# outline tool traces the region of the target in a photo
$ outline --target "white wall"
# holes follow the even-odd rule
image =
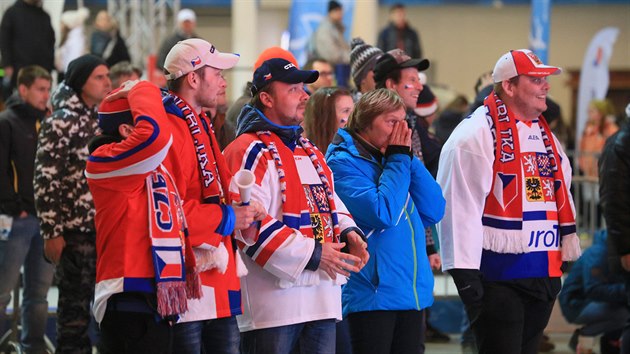
[[[422,39],[424,52],[434,65],[432,81],[448,85],[458,92],[469,96],[473,96],[473,86],[481,72],[491,70],[499,56],[511,49],[527,48],[530,23],[530,6],[506,6],[498,8],[471,6],[463,7],[452,7],[416,7],[408,9],[408,17],[413,26],[419,30]],[[613,25],[621,30],[616,43],[610,65],[611,69],[623,69],[630,70],[630,3],[627,5],[595,5],[555,6],[552,10],[550,34],[549,63],[567,69],[579,69],[582,64],[584,53],[594,34],[602,28]],[[567,84],[569,77],[566,73],[549,79],[552,86],[551,94],[563,108],[565,118],[570,112],[570,90]],[[379,27],[386,23],[388,9],[383,8],[379,17]]]
[[[411,23],[420,33],[425,54],[432,62],[432,67],[429,71],[430,81],[446,85],[469,97],[473,96],[473,86],[480,73],[491,70],[499,56],[508,50],[527,47],[530,22],[530,6],[504,6],[500,8],[475,6],[417,6],[406,9]],[[594,33],[606,26],[617,26],[620,30],[611,61],[611,69],[630,69],[630,3],[623,5],[565,5],[552,7],[550,36],[549,63],[569,69],[580,69],[584,53]],[[270,46],[279,45],[281,35],[288,23],[289,0],[261,0],[258,15],[258,38],[242,38],[261,51]],[[214,14],[210,12],[199,14],[199,33],[223,51],[231,50],[231,32],[229,14]],[[570,91],[567,85],[568,75],[563,74],[550,80],[552,85],[551,94],[563,108],[565,116],[570,113]],[[388,21],[388,7],[378,8],[376,25],[370,17],[359,17],[354,29],[360,28],[364,37],[367,29],[372,29],[374,39],[377,33]],[[374,2],[357,0],[356,6],[374,6]],[[231,87],[240,91],[245,82],[234,83],[230,82]],[[243,26],[249,25],[244,18]]]

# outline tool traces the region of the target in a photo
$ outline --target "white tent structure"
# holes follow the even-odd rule
[[[157,53],[162,40],[172,32],[176,25],[176,13],[181,9],[180,0],[107,0],[107,11],[115,18],[119,25],[121,35],[125,40],[134,64],[141,67],[146,67],[146,58],[151,54]],[[43,1],[43,7],[51,17],[51,22],[59,40],[60,19],[65,6],[65,0]],[[0,0],[0,14],[4,13],[6,9],[15,2],[10,0]],[[77,7],[85,7],[84,0],[77,0]]]
[[[145,68],[146,62],[146,58],[151,54],[155,54],[159,49],[162,39],[169,35],[175,26],[175,15],[180,9],[180,0],[107,0],[107,10],[117,21],[119,25],[121,35],[126,41],[132,59],[135,65]]]

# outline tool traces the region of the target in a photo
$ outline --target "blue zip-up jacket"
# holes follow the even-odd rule
[[[327,151],[327,162],[335,177],[335,190],[367,237],[370,260],[359,273],[352,274],[344,288],[342,298],[344,316],[354,312],[384,310],[421,310],[433,304],[433,278],[425,248],[425,227],[437,223],[444,214],[445,202],[440,187],[419,160],[396,149],[388,150],[383,158],[379,161],[345,129],[340,129]]]

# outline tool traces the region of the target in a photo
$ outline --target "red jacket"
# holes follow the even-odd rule
[[[94,309],[95,317],[99,323],[104,316],[107,299],[113,294],[123,292],[155,292],[155,276],[152,258],[148,216],[148,197],[145,182],[147,176],[161,164],[169,150],[172,140],[167,117],[162,107],[154,103],[160,99],[160,90],[155,86],[147,82],[142,82],[136,85],[129,94],[129,101],[133,102],[132,113],[136,122],[134,131],[128,138],[118,143],[107,144],[96,149],[88,159],[86,167],[86,178],[95,203],[96,246],[97,256],[96,283]]]
[[[162,99],[172,126],[173,142],[171,150],[164,163],[175,179],[179,192],[184,202],[184,210],[188,224],[189,240],[193,247],[210,248],[217,247],[221,241],[229,252],[228,266],[225,275],[214,269],[201,273],[203,295],[201,300],[188,300],[189,311],[181,317],[183,322],[228,317],[242,313],[241,305],[240,282],[237,276],[231,237],[233,230],[225,230],[221,233],[216,231],[223,227],[227,217],[224,213],[225,207],[217,203],[204,203],[202,195],[202,180],[199,165],[190,131],[182,112],[173,101],[173,96],[167,96]],[[218,174],[210,183],[221,185],[226,195],[225,199],[222,203],[230,203],[227,198],[231,176],[212,130],[210,121],[205,115],[199,116],[195,112],[194,116],[202,132],[207,136],[210,147],[206,146],[206,153],[209,166],[217,166]],[[202,120],[206,123],[209,133],[205,130]]]

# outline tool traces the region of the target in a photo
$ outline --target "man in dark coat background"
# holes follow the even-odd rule
[[[5,79],[2,86],[2,96],[8,99],[16,85],[18,71],[23,67],[30,65],[39,65],[50,73],[54,67],[55,34],[51,22],[49,14],[43,10],[41,0],[18,0],[7,9],[3,16],[0,25],[0,64],[5,71]]]

